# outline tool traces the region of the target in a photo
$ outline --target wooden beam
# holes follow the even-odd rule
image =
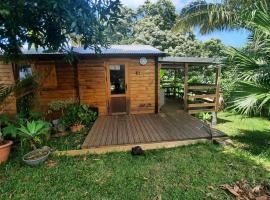
[[[187,111],[188,109],[188,78],[189,80],[188,73],[188,67],[189,69],[188,63],[185,63],[184,74],[184,110]]]
[[[159,99],[159,76],[158,78],[159,72],[158,57],[155,57],[155,113],[157,114],[159,111],[159,105],[158,107],[159,103],[158,101]]]
[[[191,90],[200,90],[211,89],[215,89],[216,88],[216,84],[207,84],[203,85],[197,85],[189,86],[188,89]]]
[[[204,94],[202,95],[198,95],[188,96],[188,99],[195,99],[202,98],[200,99],[207,98],[215,98],[216,96],[216,94]]]
[[[73,67],[74,81],[75,92],[78,103],[80,103],[80,90],[79,79],[78,75],[79,77],[78,68],[78,62],[76,59],[72,64]]]
[[[193,139],[195,140],[189,139],[191,140],[171,141],[169,141],[153,143],[140,143],[136,144],[118,145],[106,146],[89,148],[89,149],[72,150],[64,151],[57,151],[53,153],[54,155],[59,156],[75,156],[91,154],[103,154],[111,152],[120,152],[131,151],[132,148],[136,146],[140,146],[145,150],[157,149],[172,148],[194,144],[201,143],[206,143],[210,141],[209,139]]]
[[[211,106],[215,107],[216,104],[214,103],[198,103],[196,104],[190,104],[189,103],[188,108],[192,108],[207,107],[213,107]]]
[[[174,92],[173,90],[174,94],[173,93],[175,99],[176,95],[176,79],[177,69],[174,69]]]
[[[220,92],[221,76],[221,67],[219,66],[217,67],[216,76],[216,84],[215,82],[216,87],[216,91],[215,106],[215,110],[217,113],[219,104]]]

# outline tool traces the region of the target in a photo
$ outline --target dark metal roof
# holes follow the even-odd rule
[[[165,53],[149,45],[112,45],[108,48],[101,48],[101,55],[165,55]],[[36,49],[23,49],[22,51],[24,55],[61,55],[66,53],[58,52],[52,52],[50,53],[41,48]],[[95,51],[94,50],[89,48],[85,49],[80,47],[73,47],[73,52],[83,55],[96,55]]]
[[[185,63],[200,64],[220,64],[222,60],[221,58],[213,58],[195,57],[160,57],[158,61],[161,63],[168,64],[181,64]]]

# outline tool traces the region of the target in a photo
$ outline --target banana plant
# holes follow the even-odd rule
[[[29,142],[31,146],[34,150],[37,149],[36,144],[41,142],[41,136],[44,135],[48,134],[49,130],[50,130],[51,124],[47,122],[40,120],[36,120],[38,121],[28,121],[25,126],[25,124],[21,124],[20,128],[16,129],[18,130],[18,135],[23,139]]]

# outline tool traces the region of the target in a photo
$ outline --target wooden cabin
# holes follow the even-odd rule
[[[67,56],[63,53],[47,53],[40,50],[27,50],[23,51],[24,59],[18,64],[0,62],[0,85],[11,85],[17,80],[23,79],[26,73],[38,73],[41,81],[42,87],[38,94],[38,109],[46,111],[50,102],[57,100],[67,100],[71,99],[98,108],[99,116],[81,147],[87,149],[86,153],[98,153],[122,150],[128,150],[135,145],[140,145],[146,149],[174,147],[203,141],[217,137],[224,137],[223,133],[211,129],[201,121],[189,115],[198,112],[216,112],[218,108],[220,85],[220,64],[214,59],[205,58],[165,57],[164,53],[154,47],[146,45],[113,45],[109,49],[101,48],[101,53],[97,55],[91,49],[74,48],[73,50],[77,57],[76,61],[71,64],[66,60]],[[160,69],[171,70],[182,73],[181,76],[184,81],[181,89],[177,88],[176,79],[170,87],[175,92],[181,90],[181,98],[175,98],[173,102],[168,100],[161,108]],[[188,80],[192,65],[199,65],[203,67],[210,64],[216,72],[216,79],[213,84],[189,85]],[[16,98],[12,96],[6,100],[0,111],[12,114],[16,113]]]
[[[25,72],[33,73],[37,72],[43,77],[42,82],[43,87],[39,94],[39,108],[45,110],[50,102],[55,100],[76,99],[82,103],[97,107],[100,115],[128,114],[149,113],[157,113],[159,109],[159,81],[158,58],[165,54],[157,49],[147,45],[113,45],[108,49],[102,48],[100,54],[96,55],[94,51],[89,49],[77,48],[73,50],[77,55],[77,62],[70,64],[66,60],[66,55],[62,53],[46,53],[39,49],[37,51],[32,49],[23,51],[24,59],[20,64],[14,64],[2,62],[0,66],[0,84],[12,84],[17,80],[21,79]],[[6,103],[4,107],[4,111],[12,114],[16,112],[16,98],[10,98]]]

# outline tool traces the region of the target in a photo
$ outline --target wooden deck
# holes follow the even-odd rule
[[[155,114],[128,115],[108,116],[101,116],[97,119],[82,145],[82,148],[87,149],[101,147],[106,147],[115,146],[148,144],[180,141],[204,139],[211,139],[211,131],[200,121],[182,111],[178,111],[174,116],[165,113]],[[224,136],[221,132],[212,131],[213,137],[220,137]]]

